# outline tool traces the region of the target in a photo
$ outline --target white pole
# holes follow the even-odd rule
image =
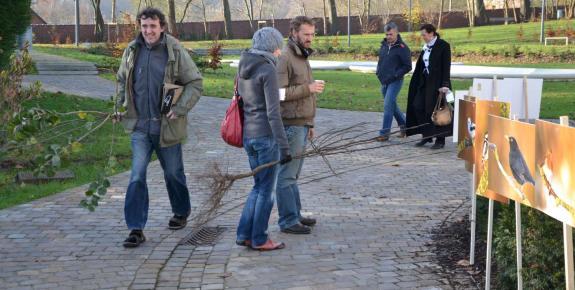
[[[565,223],[563,223],[563,233],[564,247],[565,269],[566,285],[566,289],[571,290],[575,289],[575,284],[573,252],[573,238],[572,227]],[[567,116],[560,116],[560,124],[563,126],[569,126],[569,120]]]
[[[487,240],[486,259],[486,276],[485,289],[488,290],[490,289],[491,267],[492,253],[492,248],[493,226],[493,219],[494,201],[491,199],[489,199],[488,218]]]
[[[521,206],[520,202],[516,201],[515,202],[516,227],[516,235],[517,269],[517,290],[523,290],[522,271],[522,244],[521,221]]]
[[[472,203],[470,220],[471,226],[470,250],[470,265],[474,265],[475,263],[475,252],[476,230],[476,207],[477,209],[476,203],[475,186],[475,182],[476,174],[475,167],[473,167],[473,171],[472,176],[470,192],[471,196],[471,201]]]

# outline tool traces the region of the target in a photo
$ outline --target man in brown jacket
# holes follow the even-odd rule
[[[307,140],[314,138],[314,119],[316,111],[316,95],[322,92],[324,88],[324,81],[314,81],[308,59],[312,52],[311,46],[315,33],[315,25],[312,19],[304,16],[299,16],[290,21],[291,30],[288,42],[279,59],[277,68],[280,93],[282,119],[290,147],[291,156],[299,156],[305,149]],[[279,215],[279,225],[282,232],[294,234],[309,234],[312,226],[316,223],[315,219],[301,216],[301,206],[299,189],[297,182],[303,163],[303,159],[296,159],[279,167],[276,194]]]

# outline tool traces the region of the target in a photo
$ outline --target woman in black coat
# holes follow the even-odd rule
[[[420,28],[422,38],[426,43],[417,61],[415,69],[409,86],[406,127],[409,128],[420,126],[406,131],[408,136],[422,134],[423,139],[415,145],[420,147],[433,141],[433,137],[435,137],[435,144],[430,148],[435,149],[440,149],[444,147],[445,143],[445,137],[452,135],[452,124],[445,126],[437,126],[432,123],[431,117],[435,107],[439,93],[443,92],[447,93],[451,88],[450,76],[451,56],[450,44],[441,39],[434,26],[430,24],[425,24]]]

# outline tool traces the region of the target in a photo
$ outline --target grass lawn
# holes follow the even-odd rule
[[[107,164],[110,145],[112,138],[113,127],[110,121],[91,136],[82,142],[82,150],[77,153],[70,153],[68,160],[62,162],[62,169],[68,169],[74,172],[75,179],[63,182],[51,182],[38,185],[20,185],[13,182],[18,169],[0,170],[0,209],[7,208],[19,204],[24,203],[93,181]],[[46,93],[43,97],[26,102],[24,108],[37,107],[58,111],[60,112],[85,110],[110,111],[108,104],[104,101],[61,94]],[[131,160],[129,137],[123,130],[119,124],[116,128],[116,144],[114,152],[118,160],[117,173],[129,169]],[[8,156],[16,160],[21,160],[21,156]],[[25,168],[19,170],[28,171],[31,169]]]
[[[314,78],[326,80],[326,90],[318,97],[318,106],[322,108],[339,109],[362,111],[383,111],[383,101],[379,89],[380,85],[375,75],[344,71],[314,71]],[[575,82],[547,81],[544,85],[543,97],[541,108],[541,118],[556,118],[561,115],[573,115],[575,111],[575,98],[572,93],[575,89]],[[235,73],[235,68],[226,67],[213,73],[210,69],[204,72],[204,89],[206,95],[227,98],[231,98]],[[407,95],[410,77],[406,77],[398,99],[399,106],[404,110],[407,103]],[[460,90],[468,88],[472,85],[472,80],[452,80],[453,90]]]
[[[509,45],[511,40],[515,44],[540,46],[539,41],[540,22],[530,22],[530,23],[502,25],[481,26],[470,29],[466,27],[464,28],[444,29],[440,31],[441,36],[448,41],[455,47],[461,47],[497,45]],[[351,41],[353,47],[369,47],[374,46],[379,47],[379,44],[385,36],[383,33],[375,34],[351,35]],[[546,28],[556,30],[568,27],[575,29],[575,22],[567,20],[561,20],[557,21],[546,21]],[[228,48],[246,48],[251,46],[251,40],[247,39],[236,39],[234,40],[220,40]],[[186,47],[193,48],[204,48],[209,47],[212,41],[189,41],[184,43]],[[332,36],[318,36],[315,41],[320,45],[327,43],[333,44],[336,37]],[[403,37],[410,47],[420,47],[422,43],[419,44],[415,43],[409,33],[404,32]],[[347,46],[347,35],[340,35],[337,39],[339,46]],[[519,37],[521,29],[523,37]]]

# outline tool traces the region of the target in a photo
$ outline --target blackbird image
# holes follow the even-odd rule
[[[509,141],[510,148],[509,157],[509,165],[511,169],[513,175],[516,181],[522,186],[526,183],[530,183],[535,186],[535,182],[531,174],[524,158],[521,152],[517,141],[514,137],[510,136],[505,136]]]

